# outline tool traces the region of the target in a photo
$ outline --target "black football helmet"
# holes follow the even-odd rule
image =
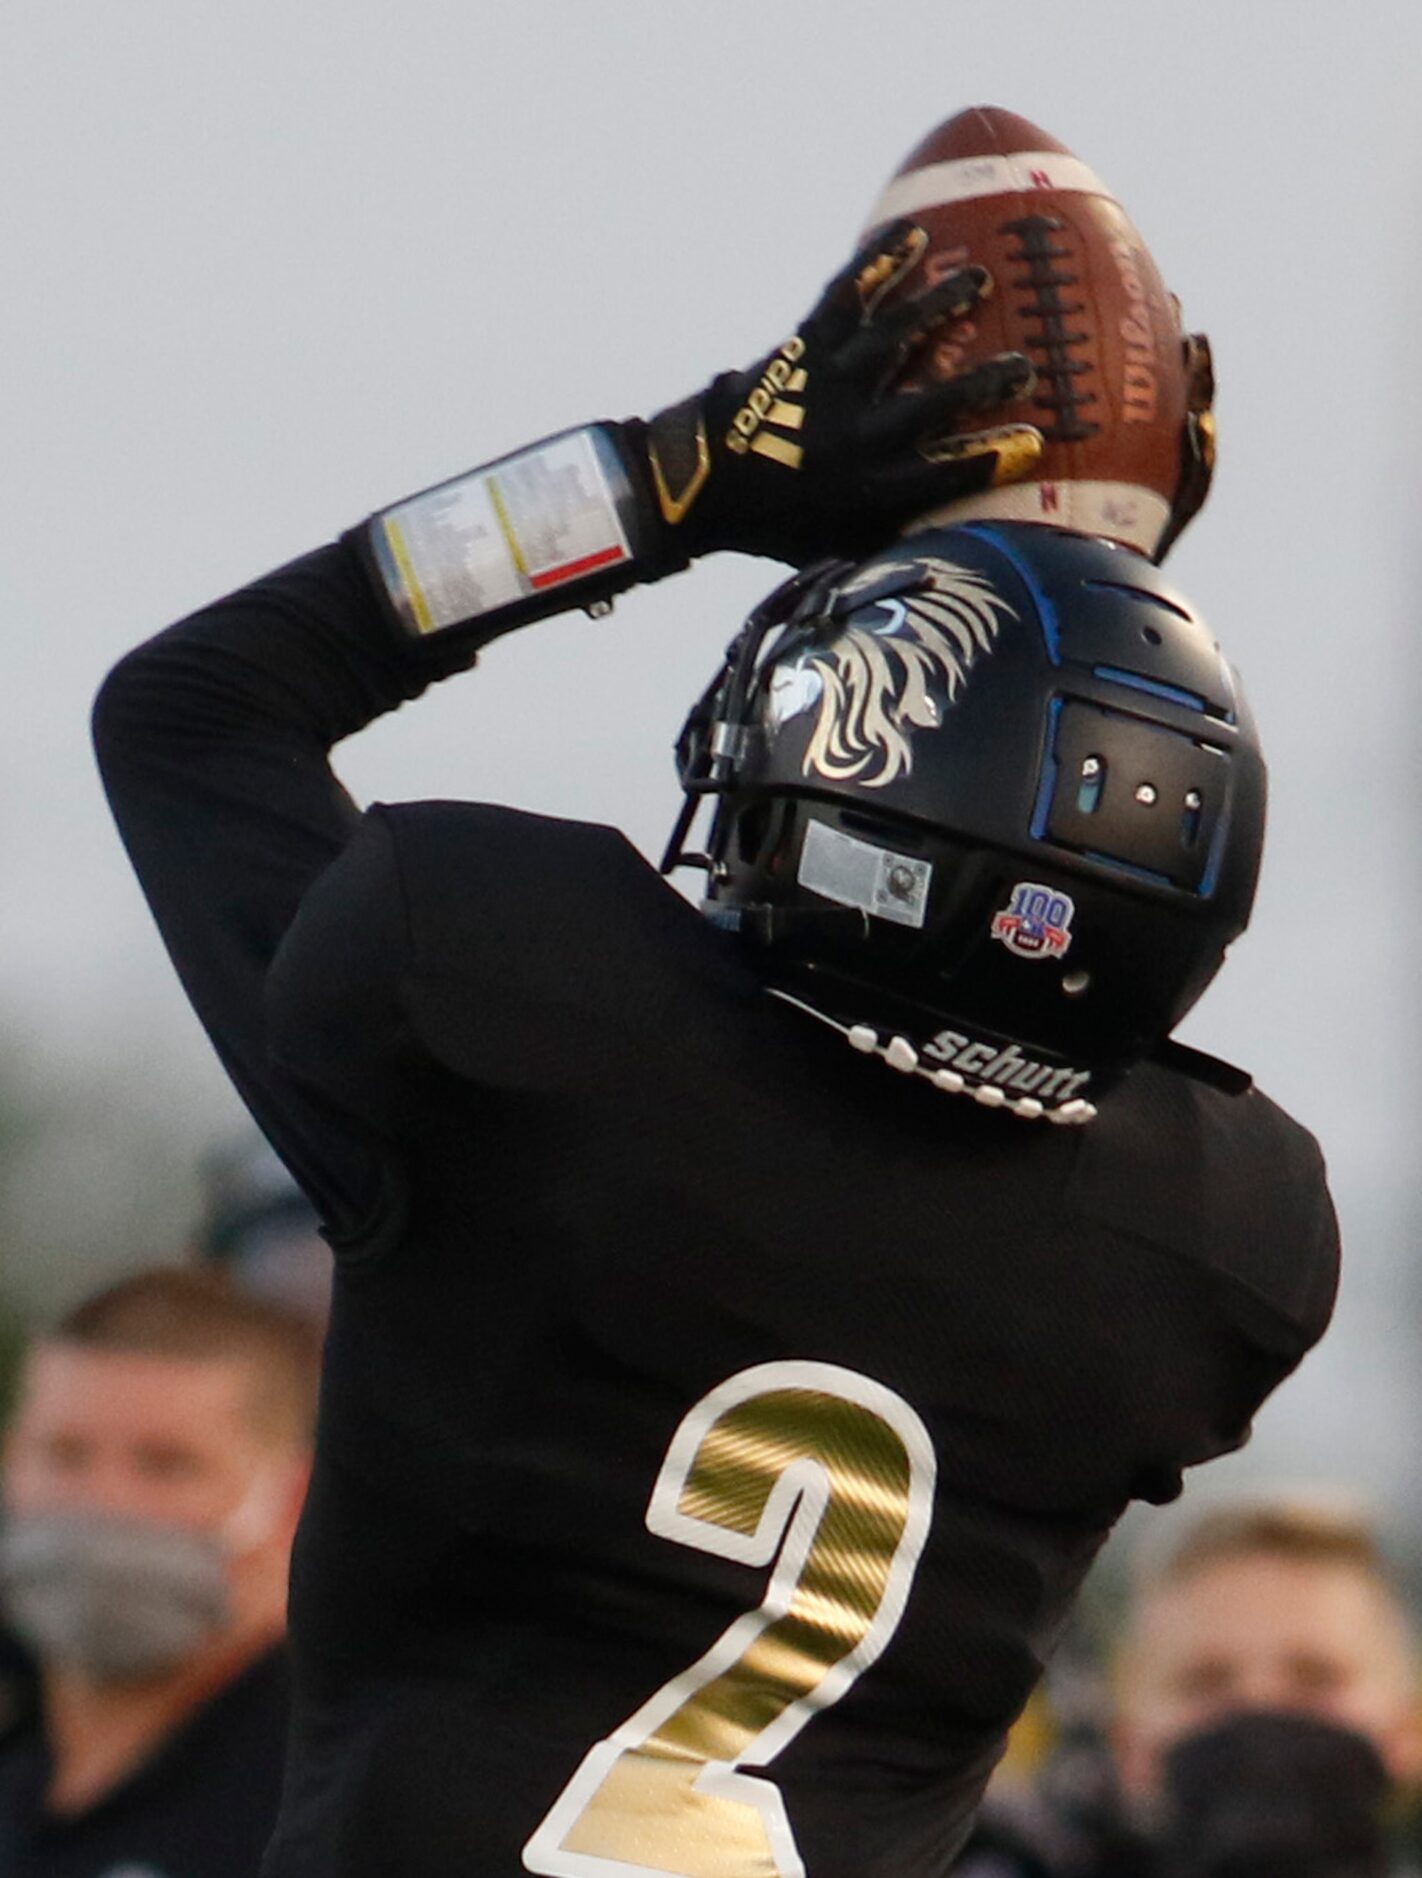
[[[706,913],[765,945],[768,983],[893,1066],[1022,1116],[1087,1121],[1102,1090],[1161,1043],[1203,992],[1250,915],[1262,844],[1267,780],[1254,726],[1236,678],[1198,614],[1145,557],[1104,541],[1032,524],[975,523],[923,530],[859,563],[822,563],[795,576],[753,613],[681,733],[677,758],[686,800],[663,865],[707,869]],[[708,794],[716,800],[706,852],[685,851],[698,804]]]

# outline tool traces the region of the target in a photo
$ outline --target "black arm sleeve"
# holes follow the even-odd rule
[[[268,968],[307,889],[348,842],[360,815],[327,763],[330,745],[472,660],[470,647],[408,648],[391,631],[352,548],[338,543],[292,563],[162,633],[124,658],[104,682],[95,707],[94,734],[101,772],[120,831],[181,980],[237,1089],[338,1240],[366,1234],[388,1198],[380,1113],[342,1112],[279,1067],[269,1049],[263,1005]],[[360,933],[362,975],[376,980],[382,950],[396,950],[394,929]],[[371,999],[369,1054],[394,1047],[392,1002]]]

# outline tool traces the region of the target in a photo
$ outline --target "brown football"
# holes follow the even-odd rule
[[[1044,455],[1027,479],[950,505],[942,519],[998,518],[1052,523],[1126,543],[1149,555],[1158,552],[1197,436],[1209,356],[1184,341],[1178,308],[1133,224],[1096,174],[1054,138],[1007,110],[981,106],[960,112],[933,131],[909,155],[874,207],[865,232],[907,215],[928,234],[927,252],[899,292],[919,293],[967,262],[986,267],[993,290],[968,319],[945,329],[903,384],[951,375],[1006,350],[1026,353],[1037,370],[1037,385],[1029,400],[1004,415],[1035,424],[1045,439]]]

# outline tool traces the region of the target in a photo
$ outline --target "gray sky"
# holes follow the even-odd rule
[[[101,1053],[120,1097],[188,1139],[230,1123],[233,1107],[180,1000],[107,822],[86,749],[87,702],[109,661],[173,617],[415,488],[585,417],[646,412],[777,342],[844,257],[879,186],[932,123],[969,103],[998,102],[1043,124],[1113,182],[1219,362],[1222,465],[1211,504],[1171,562],[1243,671],[1272,761],[1273,823],[1256,923],[1185,1034],[1243,1063],[1324,1139],[1353,1247],[1340,1331],[1266,1420],[1257,1463],[1302,1473],[1313,1463],[1398,1482],[1409,1461],[1417,1407],[1395,1392],[1412,1361],[1418,1290],[1407,1255],[1415,1217],[1415,896],[1405,804],[1415,800],[1417,323],[1422,6],[1398,0],[1345,9],[1296,0],[1077,0],[1077,5],[707,0],[402,0],[7,0],[0,29],[7,106],[0,116],[0,436],[4,897],[0,1003],[10,1035],[61,1074]],[[340,766],[360,796],[480,796],[619,823],[652,851],[674,810],[668,743],[743,610],[777,577],[774,568],[729,557],[620,602],[611,622],[554,621],[499,645],[479,671],[357,739]]]

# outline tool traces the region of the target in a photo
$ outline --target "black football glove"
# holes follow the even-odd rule
[[[1172,504],[1171,516],[1153,558],[1159,564],[1204,503],[1210,488],[1215,464],[1217,436],[1214,412],[1215,382],[1210,341],[1204,333],[1184,334],[1182,348],[1187,391],[1187,409],[1181,442],[1181,472]]]
[[[833,281],[794,336],[748,372],[723,374],[699,395],[660,412],[641,429],[670,564],[718,549],[734,549],[803,565],[825,556],[857,557],[874,549],[926,510],[1027,475],[1042,453],[1041,432],[1025,421],[1000,421],[963,434],[965,413],[996,414],[1032,391],[1034,370],[1022,354],[1004,354],[945,382],[912,392],[893,389],[910,357],[939,328],[970,313],[993,286],[984,269],[966,266],[917,297],[887,308],[884,300],[918,265],[928,244],[924,231],[906,219],[881,230]]]

